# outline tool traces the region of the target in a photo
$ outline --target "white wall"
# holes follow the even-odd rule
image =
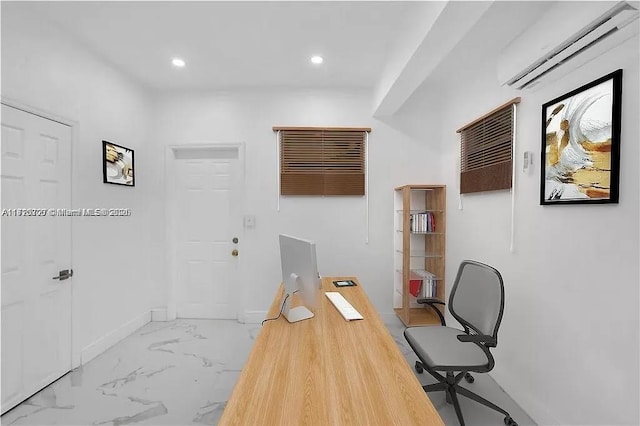
[[[252,90],[247,92],[190,94],[167,94],[158,99],[158,113],[156,119],[156,138],[163,146],[202,142],[244,142],[246,147],[246,188],[244,212],[256,216],[256,228],[243,231],[239,245],[245,308],[247,312],[263,312],[268,309],[281,279],[278,242],[278,233],[287,233],[316,240],[319,269],[322,275],[354,275],[359,277],[373,303],[384,313],[392,313],[393,272],[393,187],[408,183],[432,182],[436,175],[440,175],[438,157],[432,155],[430,148],[370,117],[371,101],[369,92],[336,90],[260,91]],[[283,197],[277,212],[277,149],[273,125],[372,127],[369,144],[370,225],[369,244],[365,243],[365,200],[361,197]]]
[[[491,264],[501,271],[505,280],[506,306],[498,346],[495,351],[496,366],[491,375],[541,425],[638,424],[639,397],[639,176],[637,164],[640,152],[638,138],[639,96],[638,41],[634,39],[557,81],[534,92],[518,92],[498,86],[493,58],[461,68],[439,86],[445,96],[439,97],[421,111],[423,115],[441,111],[443,181],[449,185],[447,225],[447,273],[449,290],[461,259],[474,259]],[[612,205],[539,206],[541,104],[619,68],[624,68],[621,149],[620,203]],[[459,151],[459,137],[455,130],[517,95],[523,97],[518,109],[517,123],[515,253],[509,251],[511,198],[509,190],[463,196],[463,210],[458,210],[456,165]],[[521,153],[526,150],[535,153],[534,173],[523,174]]]
[[[149,313],[150,307],[155,305],[155,288],[163,283],[163,220],[162,199],[164,191],[157,178],[162,172],[162,154],[149,137],[152,109],[148,95],[133,83],[65,35],[34,16],[24,13],[22,5],[2,2],[2,96],[77,122],[73,146],[72,195],[74,208],[131,208],[133,216],[126,218],[89,217],[72,219],[73,297],[73,345],[76,352],[85,351],[128,322]],[[136,188],[102,184],[102,139],[135,149]],[[84,353],[85,357],[95,355],[93,350]]]

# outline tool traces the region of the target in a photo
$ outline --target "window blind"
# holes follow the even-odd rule
[[[512,180],[514,104],[519,102],[521,98],[515,98],[469,124],[458,130],[461,135],[460,174],[460,193],[462,194],[512,188]]]
[[[283,128],[273,127],[280,132],[280,195],[364,195],[366,166],[365,161],[365,145],[366,133],[371,129],[335,128]]]

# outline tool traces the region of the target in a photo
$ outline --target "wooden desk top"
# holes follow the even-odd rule
[[[323,288],[314,318],[291,324],[282,316],[277,320],[266,322],[257,338],[247,361],[220,420],[220,425],[297,425],[444,425],[440,417],[376,311],[360,286],[336,288],[331,281],[337,279],[351,279],[358,282],[354,277],[323,278]],[[364,316],[364,320],[347,322],[324,295],[324,291],[339,291]],[[268,318],[277,316],[281,305],[283,288],[281,286],[269,311]]]

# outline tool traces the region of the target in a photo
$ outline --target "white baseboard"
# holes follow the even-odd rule
[[[541,405],[537,399],[532,398],[524,392],[516,392],[508,387],[504,389],[504,390],[538,425],[560,425],[567,424],[566,421],[559,421],[554,415],[548,411],[547,407],[542,404]]]
[[[151,321],[156,322],[163,322],[168,321],[167,307],[164,308],[155,308],[151,309]]]
[[[498,385],[502,388],[504,392],[512,398],[526,413],[530,417],[539,425],[562,425],[567,423],[559,420],[542,404],[530,394],[522,387],[518,386],[511,386],[508,380],[501,380],[501,375],[494,370],[490,375]]]
[[[148,311],[132,319],[116,329],[108,333],[87,346],[81,351],[81,364],[83,365],[121,340],[134,332],[146,324],[151,321],[151,312]]]
[[[238,320],[240,323],[255,324],[261,323],[266,317],[268,311],[249,311],[245,310],[240,312],[238,316]]]

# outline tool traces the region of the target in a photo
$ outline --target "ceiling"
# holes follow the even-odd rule
[[[73,36],[96,54],[140,83],[153,90],[193,90],[252,87],[374,87],[380,78],[391,48],[421,2],[265,2],[173,1],[53,2],[28,2],[13,6],[29,10]],[[170,64],[175,55],[186,60],[186,68],[178,69]],[[325,62],[319,66],[310,64],[309,58],[315,54],[323,55]]]

